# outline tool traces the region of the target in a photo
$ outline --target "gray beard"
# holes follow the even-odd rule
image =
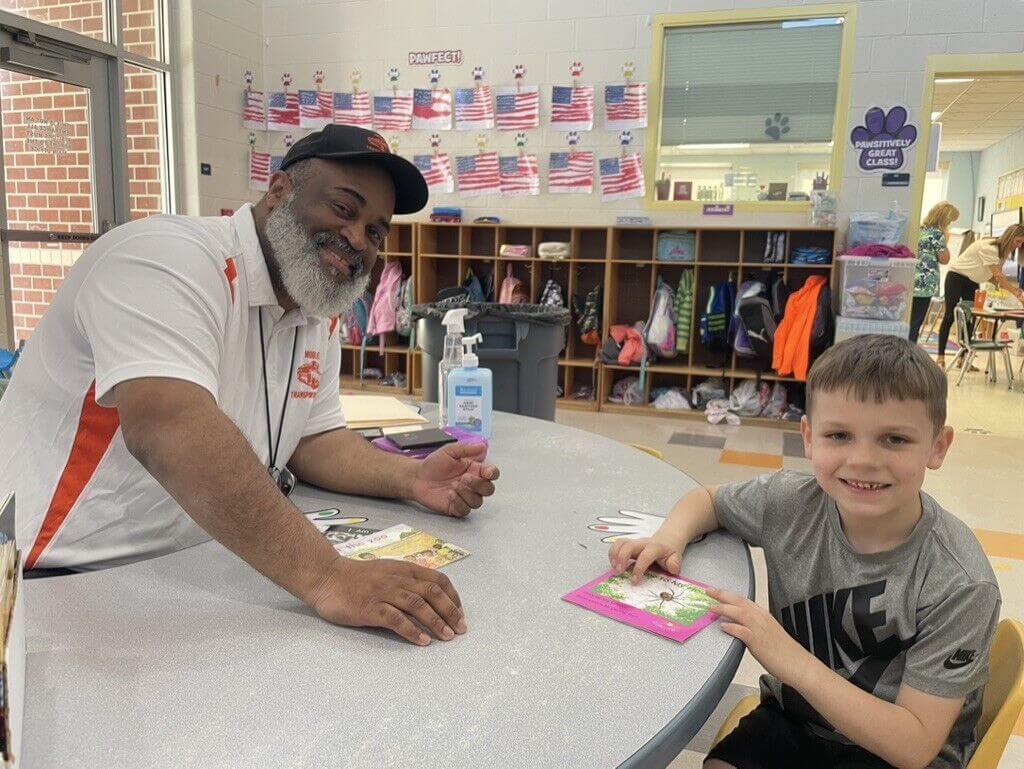
[[[371,276],[364,267],[352,270],[352,277],[346,281],[337,272],[325,270],[321,263],[319,249],[321,245],[328,245],[343,252],[353,253],[339,237],[332,233],[318,233],[311,238],[295,216],[293,209],[295,195],[293,191],[286,201],[271,212],[266,221],[265,236],[271,247],[283,287],[307,316],[328,317],[346,314],[366,289]]]

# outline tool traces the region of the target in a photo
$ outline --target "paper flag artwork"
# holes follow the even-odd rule
[[[413,103],[412,128],[419,130],[447,130],[451,129],[452,113],[452,101],[451,92],[447,89],[424,89],[416,88],[413,92]]]
[[[469,88],[459,88],[455,90],[455,130],[464,130],[487,129],[494,127],[494,108],[490,86],[483,85],[479,87]]]
[[[375,92],[373,99],[373,129],[380,131],[405,131],[411,128],[412,119],[413,99],[411,90],[386,90]]]
[[[298,128],[300,124],[299,113],[299,97],[297,93],[277,92],[271,92],[268,97],[267,118],[267,129],[271,131],[290,131]]]
[[[589,151],[584,152],[565,151],[550,153],[548,179],[548,193],[573,193],[590,194],[593,190],[593,171],[595,155]]]
[[[322,128],[333,122],[333,93],[329,91],[299,90],[299,108],[300,128]]]
[[[440,153],[435,155],[422,154],[414,155],[413,162],[420,171],[427,183],[429,191],[433,193],[454,193],[454,179],[451,167],[450,156],[446,153]]]
[[[251,130],[266,130],[265,97],[263,91],[245,90],[243,109],[243,119],[244,127]]]
[[[622,85],[609,85],[605,87],[605,128],[609,130],[615,130],[645,128],[647,124],[647,84],[642,82]]]
[[[590,131],[593,127],[594,103],[594,88],[590,86],[553,86],[552,91],[551,120],[551,128],[567,131],[576,130]]]
[[[539,195],[540,186],[539,169],[536,155],[501,156],[499,162],[501,194],[508,197]]]
[[[640,153],[636,153],[623,156],[600,159],[599,170],[602,203],[621,199],[641,197],[645,194],[645,185],[642,159]]]
[[[497,152],[486,152],[467,156],[457,156],[456,161],[456,171],[459,194],[465,197],[473,197],[499,193],[501,189],[499,166],[499,157]]]
[[[500,130],[521,130],[539,127],[539,90],[537,86],[522,86],[518,89],[514,87],[497,87],[496,92],[496,115],[495,119],[496,127]]]
[[[268,182],[270,174],[270,161],[271,157],[269,152],[262,152],[250,149],[249,170],[249,187],[254,190],[265,191],[268,189]]]
[[[333,119],[334,124],[351,125],[369,129],[372,125],[372,115],[369,92],[361,91],[356,93],[348,92],[334,92]]]

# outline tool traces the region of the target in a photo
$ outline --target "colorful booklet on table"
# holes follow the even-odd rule
[[[386,559],[406,560],[431,569],[440,568],[468,556],[469,552],[455,545],[443,541],[434,536],[405,525],[398,525],[334,546],[342,556],[361,560]]]
[[[565,596],[564,600],[619,621],[676,641],[682,642],[714,622],[718,617],[709,608],[716,603],[707,593],[708,586],[658,571],[648,570],[637,585],[630,584],[630,570],[618,575],[611,570]]]

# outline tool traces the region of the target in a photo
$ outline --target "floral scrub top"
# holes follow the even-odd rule
[[[944,235],[937,229],[930,227],[923,227],[920,231],[918,247],[918,261],[915,274],[914,297],[933,297],[939,294],[939,273],[938,254],[947,247]]]

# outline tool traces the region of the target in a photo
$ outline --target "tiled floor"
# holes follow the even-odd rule
[[[1024,391],[1009,391],[1004,381],[994,384],[985,383],[981,373],[971,373],[960,387],[951,386],[948,421],[956,431],[954,442],[942,469],[928,474],[925,490],[976,530],[999,580],[1003,599],[1003,616],[1024,618],[1024,506],[1020,503],[1024,461]],[[679,419],[559,410],[557,421],[629,443],[639,443],[662,451],[666,460],[704,485],[743,480],[779,468],[809,470],[799,434],[766,428],[742,426],[714,426],[704,422]],[[754,693],[762,667],[747,654],[724,701],[702,731],[672,765],[672,769],[696,769],[731,705],[746,693]],[[1024,769],[1024,719],[1020,721],[999,769]],[[764,562],[759,550],[754,552],[758,601],[766,605]]]

